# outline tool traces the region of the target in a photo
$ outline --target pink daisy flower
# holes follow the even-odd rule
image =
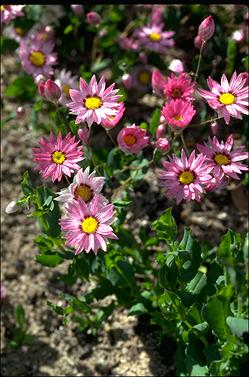
[[[133,80],[132,86],[137,89],[144,92],[144,91],[148,91],[151,87],[151,83],[152,73],[151,67],[147,65],[139,65],[135,67],[134,68],[132,74],[132,82]]]
[[[238,161],[244,160],[248,158],[248,152],[244,151],[245,147],[242,146],[232,151],[234,141],[232,136],[234,135],[230,134],[227,139],[225,143],[224,141],[219,142],[215,135],[212,140],[209,136],[209,142],[204,145],[198,144],[197,145],[198,150],[206,156],[206,165],[212,168],[212,175],[216,178],[230,177],[238,180],[239,178],[238,174],[242,174],[242,171],[247,171],[248,167]]]
[[[56,78],[55,83],[60,87],[61,91],[61,96],[58,102],[64,106],[68,103],[71,102],[71,98],[69,92],[70,89],[74,89],[78,88],[78,85],[76,81],[77,80],[76,76],[72,76],[72,73],[64,69],[60,71],[56,70],[55,75]]]
[[[193,105],[181,99],[177,99],[173,100],[169,101],[171,102],[165,104],[162,110],[162,114],[164,117],[166,121],[173,131],[178,132],[184,129],[191,121],[196,112],[194,109]]]
[[[101,122],[101,125],[108,130],[109,130],[116,126],[119,122],[123,116],[123,115],[125,111],[125,105],[122,101],[120,104],[119,102],[119,106],[117,109],[117,114],[115,115],[109,116],[108,119]]]
[[[38,163],[38,165],[35,169],[42,173],[44,179],[51,177],[53,182],[56,180],[61,181],[63,174],[70,177],[72,172],[80,169],[80,166],[76,163],[84,159],[82,150],[82,146],[78,146],[80,141],[75,142],[75,136],[71,137],[70,131],[63,140],[61,133],[59,133],[57,140],[51,131],[50,138],[42,137],[39,142],[41,148],[33,148],[34,161]]]
[[[182,73],[178,76],[173,74],[172,73],[170,77],[168,77],[163,89],[164,95],[165,95],[170,99],[174,99],[178,98],[187,101],[193,101],[194,83],[185,73]]]
[[[76,122],[74,123],[78,124],[82,122],[87,122],[89,127],[95,122],[99,124],[106,120],[108,121],[108,117],[117,115],[119,105],[118,100],[121,95],[117,95],[118,89],[113,89],[115,84],[114,83],[106,89],[106,85],[104,77],[100,79],[99,83],[97,83],[95,75],[91,79],[88,85],[86,81],[80,78],[80,90],[70,89],[69,92],[72,102],[69,102],[67,105],[70,109],[71,114],[77,115]]]
[[[1,23],[8,23],[12,20],[19,16],[23,16],[24,14],[22,11],[22,9],[26,6],[24,5],[11,5],[5,4],[0,6],[1,16]]]
[[[167,189],[166,196],[170,199],[176,198],[177,205],[183,200],[190,201],[192,200],[201,201],[201,194],[205,192],[204,185],[208,183],[213,177],[209,174],[213,167],[207,167],[205,163],[206,156],[200,154],[195,157],[195,151],[192,152],[188,159],[183,149],[181,150],[181,158],[174,156],[169,158],[170,161],[163,161],[164,170],[160,172],[160,178],[162,182],[162,186]]]
[[[36,76],[40,74],[44,75],[46,77],[53,74],[53,70],[52,66],[57,64],[57,54],[53,53],[54,45],[53,41],[41,41],[41,40],[25,38],[21,40],[19,50],[19,55],[22,65],[23,69],[29,74]]]
[[[224,117],[226,124],[229,124],[231,117],[242,119],[241,113],[248,115],[248,109],[245,107],[249,105],[248,98],[249,92],[249,88],[246,84],[247,80],[244,74],[242,73],[237,76],[237,72],[234,72],[229,83],[224,73],[221,79],[221,85],[210,77],[206,80],[211,91],[200,89],[198,91],[199,94],[206,99],[210,107],[217,111],[220,117]]]
[[[133,125],[122,129],[119,133],[117,139],[120,149],[124,152],[133,153],[137,154],[138,153],[145,147],[149,144],[149,137],[147,134],[146,130],[142,129],[134,124]]]
[[[85,250],[87,254],[91,249],[96,255],[99,248],[100,249],[107,250],[107,246],[108,238],[117,239],[117,237],[113,232],[111,225],[115,220],[114,208],[113,204],[102,205],[99,200],[99,197],[96,196],[87,207],[83,200],[73,201],[67,206],[68,217],[59,221],[61,228],[65,233],[66,245],[75,248],[75,256]]]
[[[89,172],[90,168],[88,166],[84,172],[81,168],[74,177],[73,181],[68,188],[63,190],[58,193],[60,195],[54,200],[64,203],[70,202],[74,200],[82,199],[85,203],[89,203],[97,196],[98,196],[102,204],[107,203],[107,199],[103,196],[99,194],[103,187],[105,181],[104,177],[95,177],[95,171],[90,174]]]
[[[171,37],[176,33],[173,31],[162,31],[163,24],[158,24],[160,25],[152,25],[143,27],[140,29],[136,31],[134,35],[138,38],[138,43],[140,43],[140,45],[144,46],[151,50],[159,53],[163,53],[167,51],[167,48],[173,46],[175,42],[174,41]]]

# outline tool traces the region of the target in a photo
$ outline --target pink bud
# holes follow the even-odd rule
[[[46,98],[47,99],[52,102],[57,103],[59,99],[61,96],[61,90],[60,88],[53,80],[49,79],[45,82],[44,89],[44,94]]]
[[[159,138],[158,140],[157,138],[156,144],[156,148],[160,150],[163,153],[167,153],[169,151],[170,147],[170,143],[168,138]]]
[[[212,122],[210,126],[212,134],[215,135],[217,135],[220,127],[219,126],[218,122],[214,121],[216,122]]]
[[[37,85],[41,82],[45,82],[46,80],[46,78],[41,74],[40,74],[36,76],[34,80],[35,84]]]
[[[45,98],[44,88],[45,88],[44,82],[40,81],[38,84],[38,89],[40,96],[43,96],[41,97]]]
[[[170,70],[173,72],[178,73],[182,73],[184,70],[183,64],[181,60],[177,59],[173,59],[170,64],[168,68]]]
[[[164,124],[163,125],[165,124],[165,119],[163,115],[161,115],[159,120],[160,124]]]
[[[155,6],[152,10],[152,12],[150,22],[151,25],[157,25],[161,23],[162,22],[163,14],[163,10],[164,10],[162,5],[157,5],[159,6]]]
[[[80,139],[81,139],[83,144],[86,145],[88,144],[89,136],[89,130],[85,128],[82,128],[78,130],[78,135]]]
[[[124,86],[128,89],[131,89],[132,87],[132,76],[129,74],[127,73],[123,75],[122,78],[122,82]]]
[[[202,40],[206,41],[210,39],[213,35],[215,31],[215,26],[214,21],[212,16],[211,15],[209,16],[203,20],[199,27],[198,32],[198,34]]]
[[[163,92],[166,82],[165,78],[162,75],[158,70],[153,70],[152,77],[152,86],[153,90],[156,94],[161,95],[163,94]]]
[[[94,12],[90,12],[86,14],[86,20],[89,24],[96,25],[100,23],[101,19],[100,15],[98,13]]]
[[[232,35],[232,39],[236,42],[241,42],[245,39],[245,35],[243,30],[241,29],[239,30],[234,31]]]
[[[24,118],[25,114],[25,110],[24,107],[20,106],[19,106],[16,111],[16,116],[19,120],[20,119]]]
[[[82,15],[84,10],[83,11],[83,6],[79,4],[75,4],[77,5],[71,5],[71,7],[72,11],[76,14],[74,15],[80,16]]]
[[[166,130],[164,125],[163,124],[159,124],[158,128],[157,126],[156,137],[158,139],[164,137],[165,135]]]
[[[194,39],[194,46],[198,49],[200,49],[203,42],[203,41],[198,34]]]
[[[45,28],[45,33],[46,33],[48,37],[48,41],[49,40],[54,38],[54,28],[51,26],[47,25]]]
[[[246,85],[248,85],[249,80],[249,76],[248,72],[243,72],[241,73],[242,79],[246,79],[247,80],[245,84]]]

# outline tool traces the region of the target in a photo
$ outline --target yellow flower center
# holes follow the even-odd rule
[[[181,97],[182,93],[182,90],[178,88],[175,88],[173,91],[172,95],[174,96],[172,97],[177,97],[177,98]]]
[[[183,119],[183,117],[179,115],[175,115],[174,117],[173,115],[173,119],[175,119],[177,121],[182,121]]]
[[[85,103],[84,104],[87,109],[95,110],[96,109],[100,108],[102,105],[102,101],[99,97],[95,96],[97,97],[89,97],[85,99]]]
[[[16,34],[19,36],[23,36],[25,33],[25,32],[22,28],[18,27],[17,27],[14,29]]]
[[[136,142],[136,138],[132,135],[126,135],[125,137],[124,135],[124,140],[127,145],[130,146],[135,144]]]
[[[74,195],[77,199],[79,197],[83,199],[85,203],[91,200],[93,196],[92,190],[88,185],[82,184],[75,189]]]
[[[153,33],[149,34],[149,38],[152,42],[156,42],[160,41],[161,37],[162,36],[158,33],[152,32]]]
[[[45,56],[42,52],[38,51],[35,51],[31,52],[31,53],[29,57],[29,61],[30,60],[32,64],[38,67],[42,66],[43,64],[44,66],[45,60]]]
[[[97,230],[99,223],[95,218],[90,216],[90,217],[84,219],[81,224],[82,231],[88,234],[94,233]]]
[[[184,185],[188,185],[194,181],[194,174],[190,171],[185,171],[181,173],[178,178],[179,182],[183,184]]]
[[[65,84],[62,89],[65,94],[65,95],[69,97],[69,93],[70,87],[68,84]]]
[[[52,161],[57,164],[61,164],[65,161],[66,157],[64,153],[60,151],[56,151],[52,153]]]
[[[233,94],[229,93],[224,93],[219,96],[219,100],[222,104],[226,105],[230,105],[234,103],[236,98]]]
[[[5,10],[5,6],[1,5],[0,7],[1,11],[4,11]]]
[[[143,71],[144,72],[140,72],[138,76],[138,78],[139,82],[143,84],[143,85],[147,85],[150,82],[151,76],[149,72]]]
[[[228,165],[230,162],[229,158],[226,155],[222,154],[216,154],[214,158],[215,162],[219,165]]]

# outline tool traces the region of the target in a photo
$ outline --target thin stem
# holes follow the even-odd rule
[[[106,132],[109,137],[116,147],[118,147],[118,145],[114,139],[113,138],[109,130],[106,130]]]
[[[71,183],[66,175],[64,173],[64,176],[69,186]]]
[[[191,123],[191,127],[204,125],[205,124],[211,123],[216,121],[222,118],[223,117],[218,117],[216,118],[212,118],[206,121],[200,123],[192,124]]]
[[[122,37],[126,37],[129,32],[132,28],[134,24],[134,21],[131,21],[125,28],[121,35]]]
[[[184,139],[183,132],[181,132],[180,136],[182,144],[187,155],[189,156],[188,148],[187,147]]]
[[[194,82],[196,82],[198,76],[200,65],[201,60],[202,56],[203,46],[204,48],[205,41],[203,41],[200,49],[198,60],[197,69],[196,69]]]

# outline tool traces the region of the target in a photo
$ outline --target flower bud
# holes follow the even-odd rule
[[[159,121],[159,123],[164,125],[165,123],[165,119],[163,115],[161,115]]]
[[[71,5],[71,8],[73,12],[74,12],[76,16],[80,16],[82,15],[84,10],[83,11],[83,6],[79,4],[75,4],[77,5]]]
[[[57,103],[59,99],[61,96],[61,90],[60,88],[53,80],[49,79],[45,82],[44,87],[44,94],[46,98],[47,99],[52,102]]]
[[[184,70],[182,61],[178,59],[173,59],[170,64],[168,68],[171,71],[177,73],[182,73]]]
[[[94,25],[96,25],[100,23],[101,19],[100,15],[98,13],[94,12],[90,12],[86,14],[86,20],[89,24]]]
[[[45,82],[46,80],[46,78],[41,74],[40,74],[36,76],[34,80],[35,84],[37,85],[41,82]]]
[[[245,35],[243,30],[241,29],[239,30],[237,30],[233,32],[232,36],[232,40],[234,40],[236,42],[241,42],[245,39]]]
[[[153,70],[152,77],[152,87],[154,92],[159,95],[162,95],[163,93],[164,88],[166,81],[162,75],[158,70]]]
[[[162,138],[166,135],[165,134],[166,130],[164,125],[163,124],[159,124],[159,126],[157,128],[156,133],[156,137],[157,139]]]
[[[16,201],[11,201],[7,206],[5,209],[5,213],[7,214],[11,214],[16,212],[18,208],[17,204],[16,206]]]
[[[203,20],[199,27],[198,32],[199,37],[203,40],[206,41],[210,39],[213,35],[215,31],[215,26],[214,21],[212,16],[211,15],[209,16]]]
[[[128,89],[131,89],[132,85],[132,76],[129,74],[127,73],[123,75],[122,78],[122,82],[124,86]]]
[[[52,26],[48,25],[47,25],[44,30],[47,35],[47,40],[53,39],[54,37],[54,28]]]
[[[40,81],[38,84],[38,91],[41,97],[45,98],[44,88],[45,88],[44,82]]]
[[[85,128],[82,128],[78,130],[78,135],[84,145],[87,145],[88,144],[89,136],[89,130]]]
[[[211,130],[211,132],[213,135],[217,135],[219,130],[219,126],[218,122],[214,121],[216,122],[212,122],[210,126]]]
[[[157,25],[161,23],[162,22],[163,14],[163,10],[164,10],[162,5],[157,5],[159,6],[155,6],[152,10],[150,22],[151,25]]]
[[[198,49],[200,49],[203,42],[203,41],[198,34],[194,39],[194,46]]]
[[[169,151],[170,147],[170,143],[168,138],[159,138],[158,140],[157,138],[156,145],[155,143],[156,148],[162,152],[163,153],[167,153]]]
[[[24,107],[20,106],[19,106],[16,111],[16,116],[19,120],[20,119],[24,118],[25,114],[25,110]]]

